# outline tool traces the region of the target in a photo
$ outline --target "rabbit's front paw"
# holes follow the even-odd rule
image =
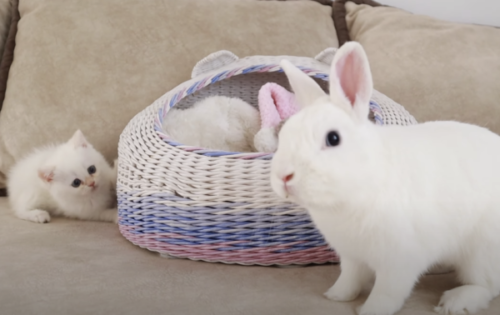
[[[376,299],[370,299],[363,305],[361,307],[358,311],[358,315],[392,315],[398,311],[399,311],[402,306],[402,303],[386,297],[380,297]]]
[[[359,294],[360,291],[359,286],[347,285],[339,285],[337,281],[327,292],[323,293],[327,298],[331,300],[343,302],[346,301],[351,301],[357,298]]]
[[[438,313],[446,315],[450,314],[452,315],[473,314],[482,309],[487,308],[492,295],[487,289],[480,286],[472,285],[465,285],[445,292],[442,296],[438,306],[434,309]]]

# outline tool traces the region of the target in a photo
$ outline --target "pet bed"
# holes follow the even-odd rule
[[[168,256],[214,262],[233,263],[249,265],[290,265],[319,264],[339,261],[338,257],[315,228],[305,210],[298,206],[280,199],[271,189],[269,176],[272,154],[263,152],[226,152],[210,150],[179,143],[169,137],[162,129],[163,120],[171,107],[186,108],[209,95],[223,95],[231,97],[238,97],[251,104],[257,105],[258,90],[267,82],[274,82],[288,88],[288,82],[279,65],[280,59],[287,58],[327,90],[329,67],[336,49],[328,48],[315,58],[270,56],[255,56],[240,58],[227,51],[216,52],[203,59],[194,67],[191,79],[165,94],[131,120],[120,136],[118,178],[119,228],[124,237],[140,247]],[[375,124],[390,124],[407,125],[416,123],[415,119],[401,106],[375,90],[371,102],[371,117]]]

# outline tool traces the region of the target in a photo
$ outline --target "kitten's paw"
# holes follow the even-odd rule
[[[444,292],[437,307],[434,310],[438,313],[445,315],[453,315],[472,314],[482,309],[487,308],[492,296],[490,292],[484,287],[472,285],[466,285]]]
[[[117,209],[107,209],[109,210],[104,210],[101,215],[101,219],[102,221],[111,222],[117,224],[119,220],[118,213]]]
[[[328,291],[323,294],[330,300],[342,302],[347,301],[351,301],[357,298],[360,292],[360,290],[359,289],[352,286],[340,286],[336,284],[334,284]]]
[[[397,312],[401,309],[403,303],[396,302],[392,299],[385,297],[379,297],[376,299],[368,299],[367,302],[358,309],[358,315],[392,315]]]
[[[36,210],[32,210],[25,212],[21,218],[27,220],[38,223],[46,223],[50,222],[50,216],[48,212],[44,210],[34,209]]]

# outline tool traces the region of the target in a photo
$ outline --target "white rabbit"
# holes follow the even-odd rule
[[[163,125],[164,130],[175,140],[183,144],[202,147],[207,149],[228,151],[235,152],[251,152],[255,151],[253,140],[254,136],[260,128],[260,116],[258,110],[248,103],[238,98],[233,98],[222,96],[210,96],[194,104],[190,107],[186,109],[173,109],[169,111],[165,118]]]
[[[368,121],[369,101],[373,87],[368,61],[363,49],[358,43],[350,42],[341,47],[335,55],[330,71],[330,96],[326,95],[314,81],[287,61],[281,62],[302,109],[286,122],[279,135],[279,146],[272,162],[271,183],[274,191],[283,198],[288,198],[306,208],[315,224],[328,242],[341,256],[341,274],[337,281],[325,294],[328,298],[338,301],[354,300],[371,277],[375,277],[375,283],[370,295],[358,312],[363,315],[390,315],[400,310],[419,277],[435,264],[441,263],[453,265],[463,286],[444,292],[435,310],[442,314],[467,314],[486,308],[490,300],[498,295],[500,290],[500,136],[480,127],[456,122],[430,122],[412,126],[378,126]]]

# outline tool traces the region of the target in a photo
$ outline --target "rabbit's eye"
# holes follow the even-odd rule
[[[328,133],[326,137],[326,145],[330,147],[337,146],[340,144],[340,138],[339,134],[335,131],[332,131]]]

